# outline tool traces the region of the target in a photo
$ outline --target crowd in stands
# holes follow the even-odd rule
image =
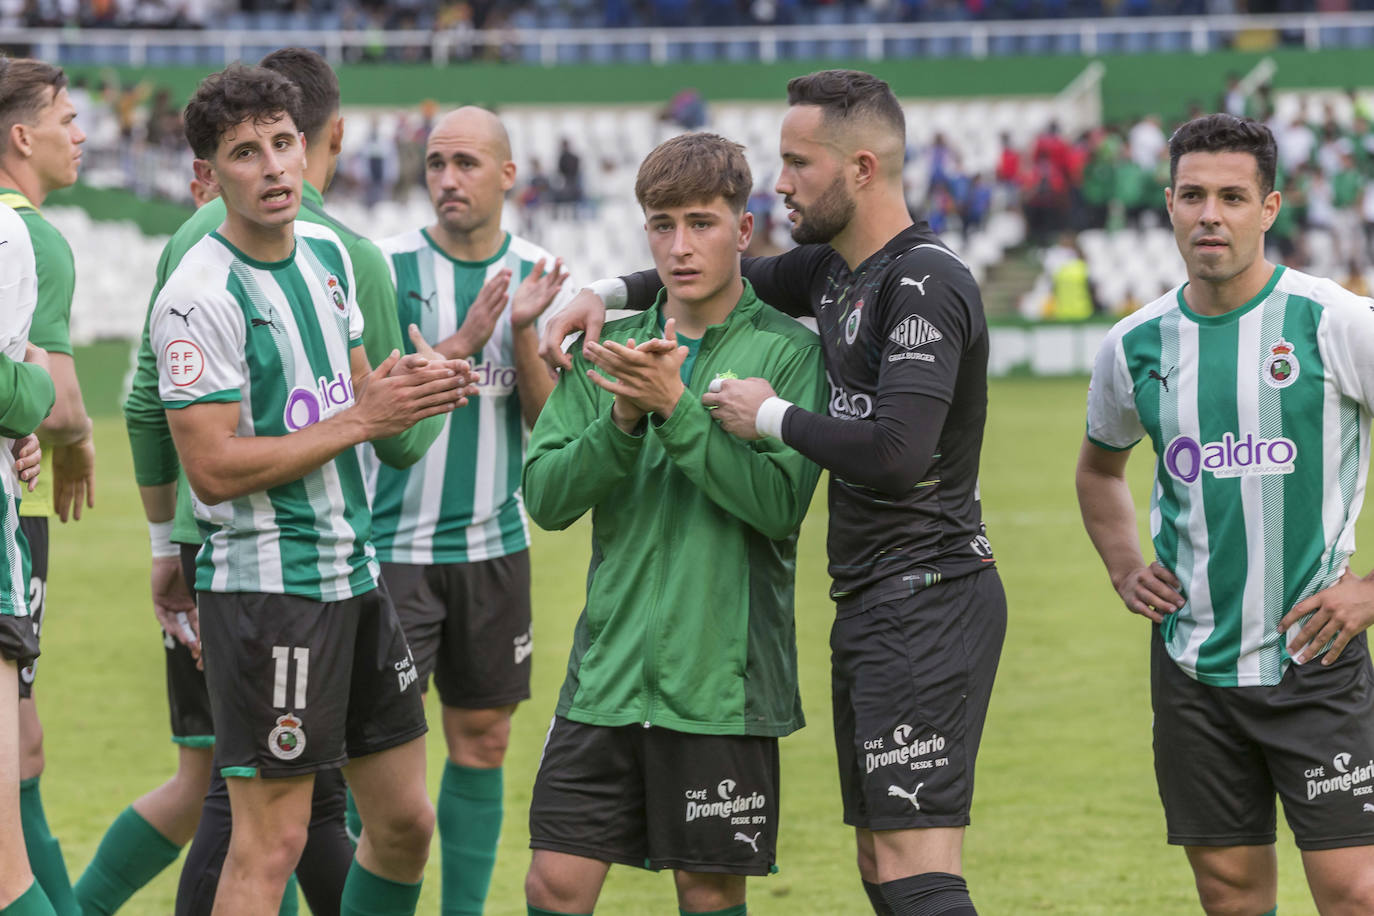
[[[939,232],[978,226],[993,207],[1012,207],[1024,213],[1029,244],[1045,250],[1060,243],[1062,237],[1088,229],[1160,226],[1166,222],[1161,189],[1169,184],[1168,133],[1173,127],[1151,113],[1131,123],[1109,124],[1066,138],[1052,122],[1028,146],[1016,147],[1005,137],[994,175],[967,174],[960,166],[959,152],[938,139],[925,149],[914,151],[915,173],[930,175],[926,187],[911,189],[913,211],[925,214]],[[1292,114],[1279,116],[1267,85],[1248,95],[1238,93],[1234,79],[1213,109],[1262,119],[1275,135],[1279,153],[1278,172],[1284,207],[1268,236],[1274,258],[1295,267],[1335,265],[1337,277],[1349,277],[1354,285],[1374,264],[1374,115],[1369,98],[1350,91],[1347,105],[1299,103]],[[1184,119],[1203,114],[1202,106],[1195,106]]]
[[[965,239],[995,212],[1008,209],[1023,215],[1028,245],[1041,251],[1064,247],[1064,240],[1084,230],[1166,227],[1162,189],[1168,182],[1167,135],[1174,125],[1151,113],[1130,123],[1111,123],[1068,137],[1051,121],[1028,143],[1016,144],[1005,134],[994,170],[981,172],[964,166],[968,152],[943,134],[909,152],[908,198],[913,214],[928,219],[937,231]],[[1374,116],[1369,99],[1352,91],[1342,105],[1291,98],[1281,117],[1268,86],[1243,94],[1234,80],[1207,108],[1264,119],[1277,138],[1283,209],[1269,236],[1275,258],[1295,267],[1322,268],[1353,283],[1374,265]],[[188,164],[179,112],[166,91],[144,84],[121,87],[108,79],[92,87],[78,78],[71,89],[88,134],[85,174],[94,184],[121,185],[142,194],[187,201]],[[347,148],[331,193],[359,200],[370,207],[385,199],[403,200],[423,187],[423,148],[437,111],[433,104],[350,122]],[[610,190],[601,179],[612,167],[577,150],[576,139],[560,137],[552,148],[525,151],[513,197],[527,226],[546,219],[587,218]],[[659,118],[679,126],[710,127],[704,100],[690,91],[664,106]],[[765,222],[774,201],[768,174],[758,175],[757,217]],[[771,238],[786,245],[784,226]],[[1185,118],[1202,113],[1201,102]]]
[[[603,28],[772,25],[1040,19],[1167,15],[1176,16],[1242,13],[1327,12],[1374,9],[1374,0],[602,0],[270,0],[0,0],[0,26],[189,28],[234,27],[236,13],[292,13],[305,15],[292,27],[339,27],[353,29],[444,29],[461,31],[531,26]],[[328,17],[312,24],[311,14]]]

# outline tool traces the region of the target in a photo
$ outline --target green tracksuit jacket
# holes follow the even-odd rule
[[[684,394],[667,421],[652,416],[641,435],[624,434],[611,419],[612,396],[585,377],[589,364],[574,346],[573,370],[564,373],[534,428],[522,479],[529,515],[542,527],[562,529],[592,509],[592,554],[585,607],[579,620],[556,714],[584,723],[607,726],[652,725],[689,733],[782,736],[804,725],[797,682],[793,596],[797,534],[819,475],[819,467],[776,439],[746,442],[721,431],[699,399],[715,377],[765,377],[780,396],[808,410],[822,409],[825,384],[819,340],[812,332],[760,302],[747,282],[742,299],[724,322],[710,327],[700,342]],[[603,337],[622,342],[660,336],[663,297],[650,311],[606,324]]]

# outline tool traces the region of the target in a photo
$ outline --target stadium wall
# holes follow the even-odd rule
[[[682,87],[696,87],[709,100],[778,100],[789,77],[819,68],[841,66],[868,70],[888,80],[900,97],[931,97],[1052,94],[1066,87],[1093,59],[1107,65],[1103,85],[1104,115],[1108,121],[1130,119],[1155,111],[1168,120],[1182,116],[1192,101],[1211,108],[1224,88],[1227,73],[1246,73],[1267,56],[1279,66],[1274,83],[1279,89],[1342,88],[1369,72],[1370,52],[1366,49],[1326,49],[1317,54],[1289,48],[1264,52],[1220,51],[1202,55],[1188,53],[1118,54],[1092,58],[1076,55],[890,60],[843,60],[654,65],[632,64],[537,66],[477,62],[440,68],[425,64],[352,64],[339,67],[342,93],[350,105],[413,105],[427,98],[441,103],[520,104],[600,104],[664,102]],[[184,100],[207,71],[201,67],[115,68],[74,65],[68,71],[94,80],[114,71],[123,82],[145,79],[170,89],[175,99]]]

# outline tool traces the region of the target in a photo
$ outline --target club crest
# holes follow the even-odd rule
[[[1300,364],[1295,354],[1293,345],[1280,337],[1270,349],[1270,355],[1264,360],[1262,376],[1266,384],[1273,388],[1280,389],[1288,387],[1297,380],[1300,370]]]

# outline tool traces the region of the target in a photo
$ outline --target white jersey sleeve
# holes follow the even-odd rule
[[[200,264],[184,264],[172,276],[155,303],[150,318],[150,340],[157,357],[160,395],[165,407],[176,408],[202,401],[237,401],[242,399],[242,389],[247,380],[244,356],[246,337],[243,312],[236,300],[223,286],[223,274]]]
[[[1362,405],[1366,411],[1374,413],[1374,300],[1354,295],[1327,281],[1334,289],[1321,289],[1322,317],[1318,330],[1318,340],[1323,362],[1329,369],[1340,391]]]
[[[1087,413],[1087,437],[1097,446],[1115,451],[1123,451],[1135,445],[1147,433],[1140,421],[1134,400],[1134,386],[1128,371],[1122,341],[1122,326],[1118,325],[1108,335],[1099,349],[1094,365],[1089,387]]]
[[[12,359],[22,360],[25,353],[28,335],[36,303],[37,289],[35,258],[30,238],[22,217],[8,206],[0,204],[0,351]]]

